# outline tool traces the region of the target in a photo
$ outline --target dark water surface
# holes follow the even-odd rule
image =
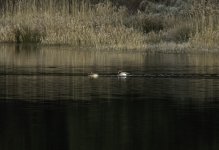
[[[87,49],[75,50],[63,47],[37,47],[25,45],[21,46],[11,45],[0,45],[0,150],[98,150],[192,150],[219,150],[219,54],[151,54],[129,51],[102,51]],[[116,76],[118,70],[130,71],[130,76],[121,79]],[[91,79],[86,74],[92,71],[100,73],[99,79]]]

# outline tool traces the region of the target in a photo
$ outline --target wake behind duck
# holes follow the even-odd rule
[[[118,72],[117,76],[120,77],[127,77],[130,73],[122,71],[118,71]]]

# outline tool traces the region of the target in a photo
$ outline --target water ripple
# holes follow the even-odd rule
[[[219,80],[219,74],[185,74],[175,74],[169,73],[171,74],[165,73],[153,73],[149,74],[131,74],[126,76],[132,78],[132,77],[147,78],[198,78],[198,79],[202,78],[206,79],[211,78],[216,79],[218,78]],[[1,71],[0,76],[13,75],[34,76],[88,76],[88,74],[86,73],[56,73],[38,72],[2,72]],[[99,74],[99,77],[117,77],[117,74],[113,73],[107,73],[109,74],[104,73],[103,74]]]

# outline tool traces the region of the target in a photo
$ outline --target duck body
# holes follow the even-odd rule
[[[127,77],[129,73],[127,72],[119,71],[117,75],[119,77]]]
[[[88,74],[89,77],[94,78],[98,78],[100,76],[96,73],[92,73],[92,72]]]

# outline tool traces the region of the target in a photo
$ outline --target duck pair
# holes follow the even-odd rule
[[[127,77],[129,73],[127,72],[122,71],[118,71],[118,72],[117,76],[120,77]],[[92,78],[97,78],[99,75],[96,73],[95,73],[92,72],[87,75]]]

